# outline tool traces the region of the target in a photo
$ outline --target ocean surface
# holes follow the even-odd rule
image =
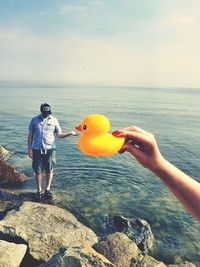
[[[200,128],[199,124],[200,112],[200,89],[162,88],[103,87],[44,86],[17,84],[8,85],[0,84],[0,144],[14,153],[10,161],[18,171],[25,173],[30,178],[27,182],[17,187],[7,188],[12,191],[28,191],[35,192],[36,188],[30,160],[27,155],[27,142],[28,126],[31,118],[39,113],[40,104],[46,102],[52,105],[52,114],[58,118],[63,131],[74,131],[74,126],[78,125],[87,114],[94,113],[100,113],[105,115],[110,119],[111,131],[134,124],[154,134],[163,155],[172,163],[200,182]],[[76,215],[81,218],[98,234],[102,232],[105,226],[102,219],[106,215],[119,214],[129,217],[140,217],[147,220],[150,224],[157,241],[155,255],[159,259],[171,264],[175,256],[181,256],[184,260],[189,260],[200,266],[200,224],[190,216],[160,180],[153,174],[142,166],[128,153],[111,157],[90,157],[81,153],[77,146],[77,137],[67,137],[69,138],[56,140],[57,150],[57,165],[52,188],[58,199],[61,207],[71,211]]]

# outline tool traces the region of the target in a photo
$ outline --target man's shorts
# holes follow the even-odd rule
[[[32,167],[35,172],[36,173],[40,172],[43,170],[47,171],[45,172],[48,173],[53,172],[56,164],[56,149],[52,149],[46,150],[46,153],[42,153],[41,150],[35,149],[33,149],[33,156]]]

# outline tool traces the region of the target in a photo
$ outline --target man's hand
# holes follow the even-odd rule
[[[33,159],[33,152],[31,147],[28,151],[28,154],[31,159]]]
[[[71,131],[70,134],[70,135],[75,136],[79,135],[79,133],[75,131]]]

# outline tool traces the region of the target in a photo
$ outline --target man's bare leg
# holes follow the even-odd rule
[[[42,191],[42,172],[37,172],[35,176],[36,181],[37,185],[37,191],[40,192]]]
[[[53,175],[53,172],[52,171],[48,173],[46,173],[46,190],[49,190],[50,192]]]

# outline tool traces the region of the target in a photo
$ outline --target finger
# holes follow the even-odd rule
[[[124,144],[118,152],[118,153],[122,154],[123,153],[127,150],[128,146],[128,144]]]
[[[115,131],[114,130],[112,134],[116,136],[117,135],[121,133],[121,132],[128,131],[136,132],[146,134],[147,134],[149,133],[144,130],[138,127],[133,125],[134,126],[130,126],[122,129],[119,129]]]
[[[132,131],[140,133],[149,133],[147,131],[143,130],[143,129],[138,127],[134,125],[127,127],[122,129],[122,131]]]
[[[146,144],[150,142],[149,139],[148,135],[144,134],[145,133],[140,133],[132,131],[123,131],[125,130],[121,131],[113,134],[118,137],[122,137],[126,138],[126,142],[130,140],[134,140],[137,143]]]

